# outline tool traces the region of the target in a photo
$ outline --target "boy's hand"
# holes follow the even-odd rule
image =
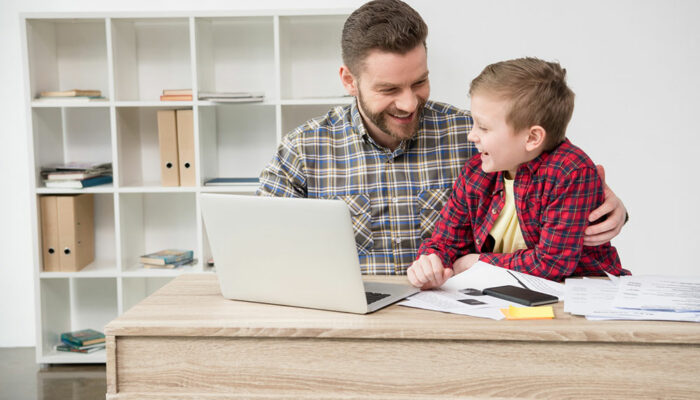
[[[586,228],[583,245],[587,246],[597,246],[606,243],[619,234],[625,223],[627,212],[622,202],[612,191],[605,182],[605,171],[603,165],[596,165],[598,172],[604,184],[605,201],[601,206],[591,212],[589,216],[589,222],[594,222],[603,216],[607,216],[606,220]]]
[[[479,259],[480,253],[471,253],[457,259],[453,264],[453,270],[455,275],[465,271],[473,266]]]
[[[413,286],[418,287],[424,290],[439,287],[454,274],[453,270],[449,268],[444,268],[440,258],[434,254],[430,254],[426,255],[422,255],[411,265],[407,271],[407,274],[409,281]]]

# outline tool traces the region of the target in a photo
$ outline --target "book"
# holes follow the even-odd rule
[[[189,259],[185,259],[177,262],[164,264],[151,264],[145,263],[143,264],[143,268],[150,269],[173,269],[182,266],[194,263],[196,259],[190,258]]]
[[[107,99],[101,96],[85,96],[63,97],[54,97],[48,96],[50,97],[39,97],[35,99],[35,101],[46,102],[53,102],[57,101],[64,102],[81,102],[102,101],[106,101]]]
[[[41,174],[44,179],[51,180],[78,180],[85,179],[101,175],[108,175],[112,173],[111,163],[105,163],[107,164],[88,165],[84,168],[74,167],[65,168],[60,166],[51,168],[42,168]]]
[[[81,179],[71,180],[44,180],[45,187],[50,188],[58,188],[79,189],[110,183],[113,181],[113,177],[110,175],[102,175],[94,177],[79,180]]]
[[[99,176],[112,171],[81,171],[78,170],[74,171],[58,171],[47,173],[45,179],[50,181],[73,180],[82,180]]]
[[[89,345],[81,346],[76,346],[74,345],[70,342],[66,341],[62,341],[62,345],[68,346],[74,349],[79,350],[86,350],[94,348],[102,348],[105,346],[105,342],[101,342],[95,343]]]
[[[260,97],[260,98],[264,97],[264,93],[260,92],[199,92],[199,99],[205,100],[212,98],[255,98]]]
[[[153,253],[142,255],[139,260],[142,264],[159,265],[173,264],[184,260],[193,259],[193,250],[183,250],[169,249],[167,250],[163,250]]]
[[[193,97],[192,95],[161,95],[160,98],[161,101],[190,101],[194,98]]]
[[[101,90],[91,90],[71,89],[73,90],[59,91],[46,91],[40,92],[40,97],[75,97],[79,96],[86,97],[101,97]]]
[[[259,92],[200,92],[198,96],[200,100],[206,100],[214,102],[233,103],[238,103],[261,102],[264,100],[264,94]]]
[[[69,162],[62,164],[55,164],[44,167],[42,167],[42,171],[65,171],[84,170],[107,169],[111,170],[112,166],[111,162],[104,163],[100,162]]]
[[[85,348],[79,348],[64,344],[55,345],[55,349],[58,351],[70,352],[85,353],[90,353],[101,350],[106,349],[104,344],[97,346],[92,346]]]
[[[98,331],[91,329],[85,329],[76,331],[69,332],[65,332],[60,335],[60,340],[65,343],[69,343],[71,345],[76,347],[87,346],[92,344],[101,343],[105,343],[105,338],[104,334]]]
[[[174,95],[188,95],[192,96],[193,92],[192,93],[192,89],[163,89],[162,94],[167,96]]]
[[[213,178],[208,180],[203,184],[206,186],[231,186],[242,185],[259,184],[259,178],[247,177],[243,178],[225,177],[220,177],[218,178]]]

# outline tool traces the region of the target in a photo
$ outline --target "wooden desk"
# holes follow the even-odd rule
[[[700,398],[700,324],[688,323],[590,321],[564,313],[561,302],[555,306],[555,320],[521,321],[496,321],[394,306],[367,316],[224,300],[221,296],[215,275],[185,275],[179,277],[107,325],[107,399],[125,399],[350,398],[392,399],[405,398],[600,398]]]

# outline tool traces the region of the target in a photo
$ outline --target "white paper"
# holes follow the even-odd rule
[[[613,283],[607,280],[599,279],[567,279],[565,284],[564,299],[564,311],[577,315],[587,315],[599,311],[604,312],[608,312],[612,310],[612,303],[618,289]]]
[[[619,290],[612,305],[619,308],[665,311],[692,312],[700,312],[700,277],[643,276],[624,276],[620,278]]]
[[[505,285],[524,287],[550,294],[562,299],[564,291],[564,285],[544,279],[512,271],[481,262],[477,262],[469,269],[449,279],[444,285],[437,289],[419,292],[398,304],[405,306],[499,320],[505,318],[499,309],[520,305],[515,303],[482,294],[481,291],[486,288]]]
[[[624,309],[615,307],[615,300],[622,290],[623,284],[617,285],[612,281],[601,279],[567,279],[565,284],[564,311],[577,315],[585,315],[588,320],[647,320],[700,322],[700,312],[681,312],[635,309],[628,308]],[[639,277],[640,279],[656,281],[661,277]],[[619,282],[624,282],[628,277],[622,277]]]
[[[560,283],[495,266],[490,264],[479,261],[467,270],[450,278],[441,288],[447,290],[457,291],[461,289],[470,288],[481,290],[486,288],[507,285],[522,287],[556,296],[562,301],[564,293],[564,285]]]

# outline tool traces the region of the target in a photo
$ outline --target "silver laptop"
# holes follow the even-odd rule
[[[372,282],[363,282],[354,237],[351,219],[347,205],[341,200],[298,199],[218,194],[201,194],[201,205],[205,226],[212,252],[223,296],[231,299],[364,314],[375,311],[415,293],[419,290],[407,285]]]

